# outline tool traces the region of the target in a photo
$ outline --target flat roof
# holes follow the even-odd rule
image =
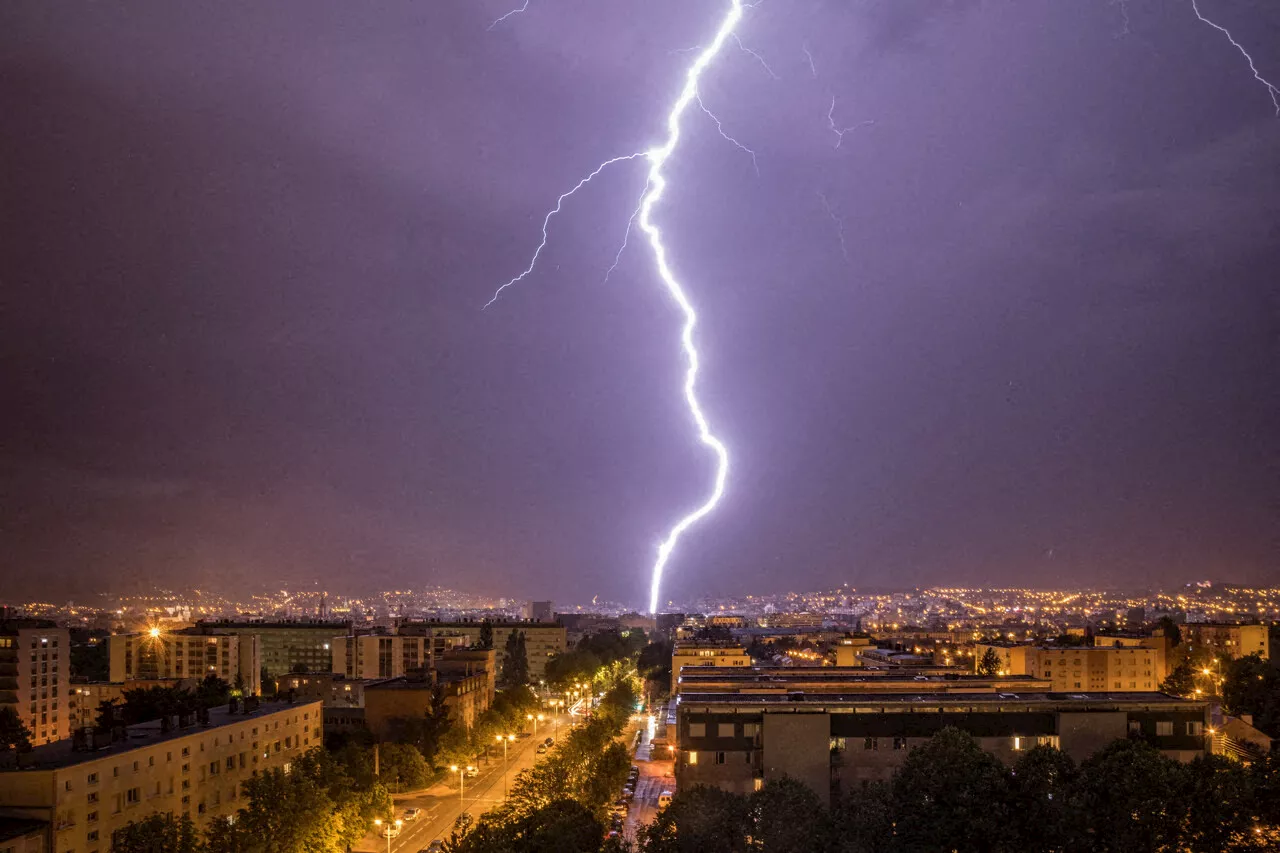
[[[677,700],[681,707],[710,705],[809,706],[851,705],[861,707],[891,705],[953,706],[1005,704],[1054,705],[1086,705],[1095,704],[1124,705],[1153,705],[1207,707],[1207,701],[1182,699],[1157,692],[1119,692],[1066,693],[1037,691],[1015,692],[1001,692],[929,694],[895,693],[856,693],[846,694],[793,692],[788,694],[681,693]]]
[[[240,712],[231,713],[225,704],[209,710],[209,726],[196,722],[184,727],[172,726],[168,732],[162,731],[160,719],[126,727],[126,740],[109,744],[99,749],[77,751],[73,749],[74,739],[67,738],[37,747],[22,756],[22,768],[5,768],[1,773],[56,769],[99,760],[106,757],[122,755],[134,750],[206,732],[220,727],[262,718],[285,711],[322,705],[320,700],[291,703],[285,701],[262,702],[257,709],[247,714]]]
[[[968,671],[963,673],[923,674],[890,669],[878,670],[871,673],[857,671],[865,668],[841,668],[834,672],[832,668],[782,668],[771,670],[762,670],[755,668],[711,668],[709,667],[681,667],[680,682],[688,684],[715,682],[731,682],[744,684],[802,682],[836,683],[841,682],[859,683],[892,680],[902,681],[907,680],[928,683],[962,684],[971,683],[994,683],[1014,685],[1025,682],[1043,682],[1047,680],[1029,675],[990,676],[974,674]],[[715,669],[717,673],[707,673],[708,669]]]
[[[17,839],[34,832],[42,832],[46,830],[49,824],[45,821],[33,819],[0,817],[0,841],[7,841]]]

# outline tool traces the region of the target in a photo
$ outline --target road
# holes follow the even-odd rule
[[[642,737],[634,757],[634,763],[640,770],[635,796],[624,825],[624,835],[634,840],[640,827],[653,821],[658,813],[658,797],[663,790],[675,791],[674,766],[671,758],[651,755],[651,743],[655,728],[652,718],[645,718],[641,727]]]
[[[423,813],[417,820],[405,823],[399,836],[390,841],[390,853],[416,853],[435,839],[448,837],[457,818],[462,811],[457,775],[422,791],[393,795],[397,817],[410,807],[420,808]],[[465,780],[465,810],[475,818],[504,800],[502,755],[499,749],[488,763],[481,763],[479,776]],[[536,745],[556,733],[554,726],[541,725],[537,736],[517,740],[508,748],[507,779],[508,785],[521,770],[531,767],[537,758]],[[354,853],[387,853],[388,846],[386,838],[370,834],[353,849]]]

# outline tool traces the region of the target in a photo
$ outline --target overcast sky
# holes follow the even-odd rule
[[[638,239],[604,282],[644,180],[643,162],[614,166],[565,205],[537,271],[481,311],[495,287],[526,267],[548,205],[604,159],[655,145],[694,48],[709,41],[728,0],[541,0],[490,29],[508,0],[73,3],[11,0],[0,7],[0,552],[4,597],[57,597],[157,583],[220,585],[313,581],[336,590],[425,583],[565,601],[604,597],[644,604],[656,543],[709,489],[713,468],[682,403],[679,319]],[[748,12],[735,44],[706,73],[702,101],[759,162],[720,138],[711,119],[692,110],[658,215],[675,266],[699,311],[705,409],[733,456],[722,506],[685,537],[669,568],[664,596],[868,585],[1160,585],[1207,578],[1262,582],[1280,579],[1280,124],[1270,93],[1223,34],[1198,21],[1190,0],[768,0]],[[1253,55],[1263,78],[1280,81],[1280,6],[1266,0],[1199,0]]]

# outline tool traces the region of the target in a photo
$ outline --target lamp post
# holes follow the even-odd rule
[[[391,853],[391,841],[392,835],[388,832],[383,832],[382,827],[383,823],[382,819],[375,819],[374,822],[379,832],[383,834],[386,839],[388,853]],[[394,825],[398,830],[402,827],[403,821],[399,819],[394,821]],[[390,827],[388,824],[388,831]]]
[[[507,770],[508,742],[515,740],[515,735],[496,735],[497,741],[502,743],[503,748],[504,766],[503,772],[504,794],[505,799],[508,795]]]
[[[533,734],[536,740],[537,732],[537,723],[544,719],[544,714],[539,714],[535,715],[531,714],[526,714],[526,719],[532,723],[533,729]]]
[[[460,768],[458,765],[450,765],[450,771],[459,773],[460,785],[460,807],[465,813],[465,779],[467,771],[473,768],[469,766]]]

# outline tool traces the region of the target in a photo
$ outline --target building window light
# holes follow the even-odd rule
[[[695,751],[689,751],[687,754],[687,763],[690,765],[697,765],[698,753]]]

